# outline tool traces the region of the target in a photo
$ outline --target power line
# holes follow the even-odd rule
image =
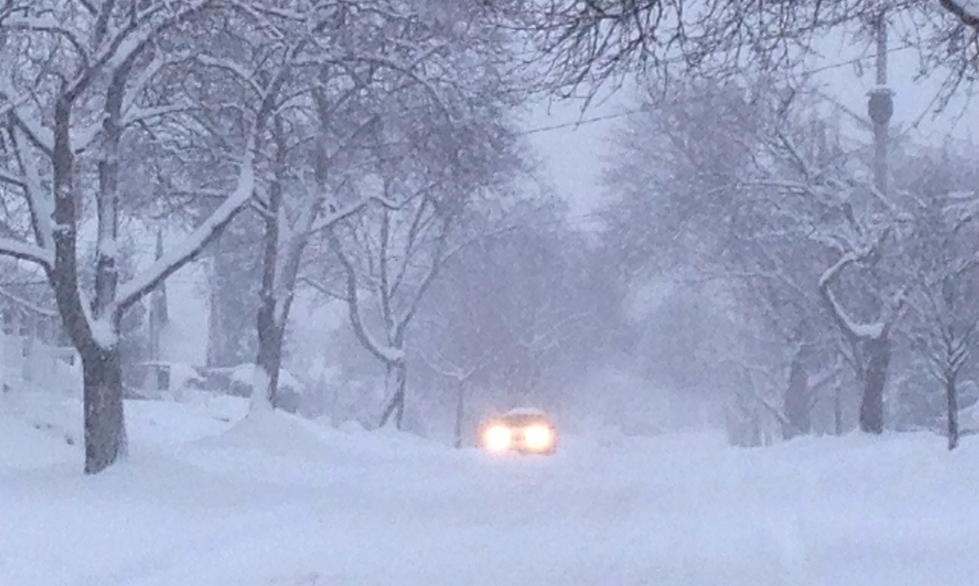
[[[875,55],[864,55],[831,64],[805,70],[803,73],[809,75],[840,68],[848,65],[852,65],[864,61],[871,61],[877,58]],[[914,48],[914,44],[906,43],[905,44],[890,48],[884,53],[889,55],[898,52]]]
[[[555,130],[572,127],[578,127],[583,125],[621,118],[641,112],[639,110],[631,110],[623,112],[579,120],[580,121],[562,123],[553,125],[534,128],[517,133],[519,135],[527,135]]]
[[[586,125],[626,117],[643,111],[639,109],[632,109],[617,113],[593,117],[570,122],[561,123],[533,128],[521,131],[515,134],[522,135],[527,135],[569,128],[575,128]],[[805,69],[802,73],[807,76],[832,70],[862,62],[875,59],[875,55],[863,55],[857,57],[813,68]],[[910,43],[887,49],[888,54],[907,50],[914,47]]]

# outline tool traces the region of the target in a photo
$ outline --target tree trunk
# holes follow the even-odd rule
[[[405,363],[400,362],[389,367],[395,375],[395,391],[391,398],[382,415],[379,426],[383,428],[390,421],[393,415],[396,429],[400,430],[402,426],[405,407],[405,394],[406,388],[407,368]]]
[[[807,373],[805,367],[805,355],[804,348],[800,346],[791,363],[789,378],[784,401],[784,411],[788,424],[783,426],[783,437],[787,440],[797,436],[809,434],[811,429],[810,396]]]
[[[267,388],[261,391],[266,393],[266,401],[274,409],[278,407],[278,387],[282,358],[282,345],[303,244],[292,240],[286,243],[280,242],[283,228],[279,223],[287,221],[282,213],[284,203],[283,183],[286,171],[286,147],[282,116],[275,116],[273,138],[276,148],[273,163],[274,179],[270,186],[264,229],[263,271],[260,295],[260,304],[257,315],[258,354],[256,361],[257,366],[265,371]],[[302,229],[309,230],[308,224]],[[256,388],[252,392],[261,392]]]
[[[72,100],[62,95],[55,104],[54,148],[52,153],[53,187],[55,200],[54,221],[60,228],[52,233],[55,249],[55,261],[48,274],[63,326],[80,355],[83,368],[84,435],[85,439],[85,474],[95,474],[110,466],[126,453],[126,436],[122,397],[121,357],[118,346],[103,348],[95,342],[80,291],[77,251],[77,195],[74,183],[74,157],[70,139]]]
[[[465,388],[463,384],[460,384],[457,395],[456,416],[454,434],[455,432],[455,446],[457,449],[462,447],[462,424],[464,416],[465,402]]]
[[[844,431],[843,424],[842,387],[837,387],[834,394],[834,434],[837,436],[842,436]]]
[[[223,342],[222,335],[223,326],[221,318],[221,310],[218,295],[217,283],[218,278],[214,276],[209,276],[208,291],[207,341],[206,356],[206,366],[211,369],[221,365],[222,343]]]
[[[80,352],[83,369],[85,446],[86,450],[85,474],[94,474],[103,470],[125,455],[127,450],[127,437],[124,419],[122,374],[120,352],[118,346],[107,349],[92,344]]]
[[[958,413],[957,388],[955,374],[951,374],[946,377],[947,426],[948,442],[948,450],[953,450],[957,447],[959,438]]]
[[[266,384],[264,389],[254,388],[253,393],[264,392],[266,401],[274,410],[278,405],[278,385],[281,366],[283,333],[282,329],[273,323],[263,324],[264,307],[259,312],[259,325],[258,329],[259,347],[256,362],[257,367],[262,369],[265,373],[264,381]]]
[[[883,398],[891,351],[890,339],[885,335],[880,336],[882,337],[865,340],[865,348],[867,357],[863,393],[860,411],[860,426],[862,431],[869,433],[879,434],[883,432],[884,421]]]
[[[757,406],[752,411],[751,415],[748,447],[761,447],[761,423]]]

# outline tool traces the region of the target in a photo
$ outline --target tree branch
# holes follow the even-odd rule
[[[343,250],[342,245],[332,225],[326,231],[330,245],[342,267],[346,276],[346,297],[351,324],[358,339],[364,348],[381,361],[388,365],[398,364],[404,360],[404,353],[402,349],[389,347],[377,343],[366,329],[362,319],[359,296],[359,285],[356,270],[349,258]]]
[[[979,7],[971,0],[939,0],[940,5],[967,26],[979,32]]]
[[[8,256],[21,260],[32,262],[39,265],[43,268],[48,271],[52,269],[55,261],[53,252],[32,244],[8,238],[0,238],[0,255]]]

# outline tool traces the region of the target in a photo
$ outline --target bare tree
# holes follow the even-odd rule
[[[364,348],[385,365],[391,390],[380,418],[381,426],[391,421],[400,428],[405,409],[407,368],[405,346],[409,328],[422,300],[448,260],[481,232],[469,221],[475,208],[510,196],[515,179],[526,170],[507,111],[521,96],[521,80],[512,75],[513,46],[479,6],[437,1],[438,15],[424,6],[396,6],[362,18],[369,25],[349,53],[351,63],[368,66],[358,89],[360,103],[377,118],[369,131],[370,145],[358,155],[362,170],[342,186],[353,200],[373,199],[385,202],[324,230],[331,255],[341,270],[342,293],[355,334]],[[335,123],[324,111],[322,100],[318,106],[321,124]],[[317,285],[328,292],[328,282]]]
[[[458,80],[444,80],[425,72],[427,67],[441,64],[441,49],[450,42],[439,26],[416,28],[410,25],[416,14],[410,7],[392,7],[368,0],[356,3],[310,4],[299,0],[294,10],[280,17],[278,12],[265,17],[292,37],[307,39],[299,45],[303,66],[286,92],[271,132],[276,150],[270,165],[270,190],[259,209],[264,223],[262,284],[259,292],[257,365],[265,377],[256,386],[256,404],[275,403],[284,336],[305,251],[314,235],[328,232],[335,224],[361,214],[371,201],[390,208],[394,205],[378,193],[356,188],[357,176],[368,172],[384,149],[371,151],[368,146],[391,138],[381,135],[381,121],[396,116],[389,101],[401,105],[420,95],[439,106],[446,95],[459,90]],[[412,42],[397,38],[407,33]]]
[[[894,0],[882,2],[847,0],[832,2],[797,2],[790,0],[770,2],[711,0],[696,2],[680,0],[556,0],[542,5],[532,2],[524,5],[538,44],[546,57],[551,87],[567,94],[583,87],[592,92],[599,84],[621,81],[627,74],[646,73],[667,80],[693,75],[736,77],[749,65],[769,71],[790,69],[814,53],[814,42],[834,30],[855,35],[883,13],[896,23],[901,41],[919,50],[928,71],[947,71],[945,89],[948,94],[973,79],[979,53],[975,42],[979,33],[979,11],[971,0]]]
[[[402,196],[394,195],[394,178],[385,178],[383,192],[385,198],[392,201],[404,200],[407,213],[395,212],[383,206],[349,226],[344,240],[332,227],[327,229],[330,245],[343,270],[346,282],[344,295],[353,329],[363,347],[386,365],[390,391],[389,398],[380,419],[380,425],[384,427],[391,419],[399,429],[404,415],[407,374],[405,351],[407,328],[417,313],[420,302],[439,273],[446,258],[451,253],[450,240],[455,222],[460,221],[459,212],[441,202],[434,188],[424,185],[419,193]],[[374,300],[380,320],[381,338],[370,331],[363,300],[365,296]],[[343,240],[355,243],[356,252],[352,252]]]
[[[969,190],[975,183],[974,172],[956,156],[947,152],[936,158],[929,157],[926,153],[911,158],[906,166],[919,196],[915,200],[915,231],[908,240],[909,256],[914,260],[919,278],[910,296],[909,334],[913,345],[929,362],[931,375],[941,386],[944,395],[946,427],[949,451],[958,446],[959,377],[968,366],[971,353],[978,342],[979,306],[976,295],[979,284],[979,261],[975,256],[976,221],[979,210],[976,206],[976,194]]]
[[[831,365],[836,365],[834,325],[814,284],[823,269],[813,262],[815,249],[808,235],[822,222],[820,212],[772,188],[771,174],[782,175],[771,166],[784,158],[782,152],[770,153],[771,134],[777,127],[782,91],[761,79],[746,87],[736,83],[693,80],[672,86],[665,96],[652,92],[641,97],[640,112],[632,116],[616,136],[616,156],[606,175],[607,186],[620,198],[605,212],[607,246],[619,250],[635,283],[655,277],[702,287],[715,286],[736,301],[734,311],[751,316],[743,329],[754,337],[780,341],[777,347],[790,349],[772,366],[780,374],[774,378],[785,385],[783,391],[768,398],[783,411],[786,437],[808,432]],[[816,137],[803,146],[807,152],[814,151],[819,141]],[[818,136],[817,128],[804,124],[804,133]]]
[[[760,319],[756,322],[796,350],[784,365],[789,375],[783,400],[789,435],[810,428],[811,414],[821,398],[814,392],[836,376],[837,355],[849,361],[861,390],[860,424],[864,430],[879,433],[884,425],[883,401],[894,343],[894,333],[907,306],[906,297],[915,279],[905,246],[912,230],[908,205],[914,198],[914,186],[902,181],[889,197],[864,179],[871,166],[865,145],[846,141],[821,112],[828,106],[808,94],[803,87],[787,92],[762,84],[741,91],[736,84],[695,82],[696,94],[686,96],[680,90],[650,104],[653,131],[631,132],[623,137],[623,151],[610,183],[624,197],[609,217],[617,226],[611,237],[639,254],[638,265],[662,271],[684,266],[699,279],[720,279]],[[838,423],[845,397],[836,394],[834,412]]]
[[[349,190],[339,189],[330,172],[343,177],[354,170],[340,160],[365,128],[369,128],[375,118],[369,117],[351,129],[337,128],[333,118],[343,118],[349,123],[354,117],[351,112],[337,110],[361,87],[347,90],[332,103],[326,97],[327,75],[319,74],[319,87],[306,89],[308,107],[300,111],[294,104],[288,114],[278,114],[271,130],[275,153],[271,166],[271,181],[267,197],[260,199],[259,211],[264,225],[262,264],[263,268],[257,316],[258,348],[256,365],[264,375],[253,390],[253,408],[276,405],[279,374],[281,369],[283,343],[305,251],[313,236],[362,211],[370,201],[381,199],[372,194],[356,195],[343,202],[342,195]],[[308,127],[316,129],[315,137],[300,129]],[[297,102],[297,90],[293,89],[288,100]]]
[[[864,431],[881,433],[884,423],[883,398],[892,349],[891,334],[904,309],[907,287],[904,277],[893,272],[900,267],[899,248],[893,245],[903,218],[896,206],[873,186],[865,185],[854,179],[855,170],[846,168],[850,157],[838,153],[819,163],[807,156],[793,137],[782,131],[777,131],[774,149],[781,154],[786,165],[769,181],[784,194],[795,197],[824,221],[810,232],[809,241],[825,248],[830,260],[818,279],[818,290],[841,332],[854,348],[855,366],[863,386],[859,423]],[[847,282],[846,271],[863,271],[862,275]],[[853,298],[850,309],[841,299],[841,290]]]
[[[922,348],[932,365],[932,374],[941,384],[944,390],[946,410],[948,449],[952,450],[957,447],[959,439],[958,413],[959,409],[958,392],[959,377],[969,358],[971,350],[976,346],[977,318],[960,315],[961,311],[959,307],[961,284],[956,282],[956,276],[948,274],[942,280],[939,295],[926,294],[922,308],[928,313],[925,317],[931,325],[929,334],[920,338]]]
[[[463,432],[465,426],[466,412],[466,397],[469,390],[471,379],[491,362],[492,349],[484,349],[484,353],[466,366],[459,366],[447,360],[438,352],[438,360],[430,357],[422,357],[427,367],[439,375],[452,381],[456,387],[455,392],[456,397],[453,438],[455,448],[459,449],[464,445]]]

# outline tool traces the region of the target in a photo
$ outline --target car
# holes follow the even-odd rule
[[[557,429],[555,423],[544,411],[534,408],[516,408],[501,415],[489,417],[480,425],[477,443],[482,448],[493,453],[514,452],[525,454],[538,454],[549,455],[555,453],[557,441]]]

